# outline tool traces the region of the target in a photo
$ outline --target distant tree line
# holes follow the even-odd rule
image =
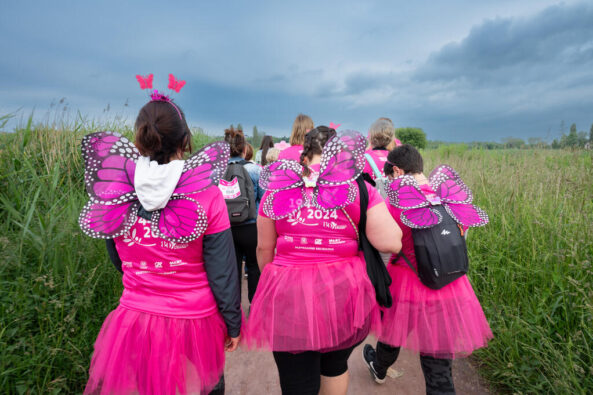
[[[560,127],[562,133],[560,139],[555,139],[550,143],[539,137],[530,137],[526,140],[515,137],[507,137],[502,139],[502,142],[487,142],[477,141],[465,143],[469,149],[506,149],[510,148],[521,149],[529,149],[533,148],[548,149],[577,149],[582,148],[593,149],[593,123],[591,126],[589,133],[582,131],[577,132],[577,126],[573,123],[570,127],[568,134],[563,132],[563,122]],[[429,140],[425,147],[431,149],[437,148],[442,145],[446,145],[450,144],[449,142]]]
[[[589,133],[582,131],[577,132],[577,126],[573,123],[570,127],[568,134],[564,133],[564,122],[561,123],[561,138],[555,139],[550,143],[539,137],[530,137],[526,140],[516,137],[507,137],[502,139],[502,142],[492,142],[476,141],[464,143],[469,149],[507,149],[511,148],[518,149],[529,149],[533,148],[548,149],[561,149],[566,148],[575,149],[582,148],[593,149],[593,124],[591,125]],[[421,149],[427,148],[434,149],[442,145],[447,145],[451,142],[432,140],[427,140],[426,134],[421,127],[402,127],[395,130],[395,136],[404,144],[410,144]],[[266,133],[254,126],[251,136],[246,136],[246,139],[254,148],[259,149],[262,140]],[[280,137],[272,136],[275,143],[282,141],[289,141],[289,136]],[[235,129],[244,130],[240,123],[235,126]]]

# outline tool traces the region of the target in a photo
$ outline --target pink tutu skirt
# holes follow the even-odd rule
[[[325,352],[347,348],[363,340],[372,328],[380,324],[379,311],[375,298],[375,292],[367,276],[364,262],[356,256],[331,263],[301,264],[285,266],[272,263],[267,265],[262,274],[254,297],[245,331],[245,343],[250,348],[261,348],[274,351],[286,351],[291,352],[316,351]]]
[[[423,285],[415,273],[407,267],[399,265],[388,268],[393,280],[390,288],[393,298],[393,307],[384,310],[381,333],[379,337],[380,341],[396,347],[402,347],[433,357],[450,359],[471,354],[474,350],[485,346],[493,336],[480,304],[466,276],[461,277],[439,290],[433,290]]]
[[[222,318],[218,313],[204,318],[196,319],[173,318],[145,313],[118,306],[106,319],[95,343],[90,369],[90,376],[84,394],[204,394],[209,392],[219,381],[224,369],[224,342],[226,327]]]

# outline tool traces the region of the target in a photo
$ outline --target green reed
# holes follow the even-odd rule
[[[593,279],[591,265],[593,254],[593,157],[590,151],[511,150],[497,151],[466,150],[453,154],[447,150],[436,150],[425,154],[428,170],[441,163],[448,163],[458,171],[474,192],[475,202],[489,213],[490,222],[486,227],[470,230],[467,238],[470,257],[470,279],[482,304],[495,336],[488,348],[474,353],[482,374],[501,391],[516,393],[541,393],[584,394],[593,392]]]
[[[490,214],[490,225],[469,231],[470,278],[496,336],[489,347],[474,354],[481,374],[501,392],[526,393],[593,393],[593,278],[591,270],[593,251],[593,168],[591,152],[527,150],[480,151],[461,146],[425,151],[426,168],[431,169],[438,164],[447,163],[456,168],[474,192],[476,203]],[[14,133],[0,134],[0,285],[0,393],[81,393],[86,381],[93,343],[105,317],[116,305],[122,289],[120,275],[110,264],[102,241],[88,238],[78,228],[77,217],[86,200],[79,146],[82,135],[105,128],[116,129],[131,138],[131,129],[85,121],[81,119],[69,124],[34,125],[31,119]],[[202,146],[216,138],[195,132],[194,148]]]

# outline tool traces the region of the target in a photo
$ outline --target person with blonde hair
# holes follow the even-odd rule
[[[390,119],[382,117],[374,122],[369,129],[368,136],[370,147],[365,153],[366,164],[363,173],[366,173],[370,179],[374,180],[379,177],[384,177],[383,169],[386,162],[387,156],[394,143],[395,133],[394,125]]]
[[[266,159],[266,163],[269,164],[274,162],[278,160],[279,155],[281,151],[279,149],[275,148],[270,148],[267,152],[265,159]]]
[[[283,159],[300,160],[300,156],[303,150],[303,146],[305,139],[305,134],[315,127],[312,119],[308,116],[301,113],[296,118],[293,124],[289,142],[291,147],[285,149],[280,152],[278,159]]]

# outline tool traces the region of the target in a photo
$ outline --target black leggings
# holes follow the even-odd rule
[[[251,302],[256,291],[260,276],[260,271],[257,262],[256,252],[257,242],[257,230],[256,223],[251,223],[249,224],[239,225],[231,227],[238,268],[239,280],[241,284],[242,272],[242,265],[243,257],[245,257],[245,264],[248,274],[248,296],[249,302]]]
[[[452,375],[452,360],[436,358],[424,355],[420,355],[420,361],[426,384],[426,391],[427,395],[451,395],[455,394]],[[400,351],[400,347],[392,347],[384,343],[378,342],[376,349],[376,360],[375,369],[380,376],[384,376],[387,370],[397,359]]]
[[[224,395],[225,393],[225,386],[224,375],[222,375],[220,380],[217,384],[211,391],[208,395]]]
[[[318,395],[320,387],[320,376],[333,377],[339,376],[348,371],[348,359],[356,345],[345,349],[330,352],[322,353],[314,351],[309,351],[295,354],[288,352],[273,352],[274,357],[279,373],[281,389],[283,395],[299,394],[300,395]]]

